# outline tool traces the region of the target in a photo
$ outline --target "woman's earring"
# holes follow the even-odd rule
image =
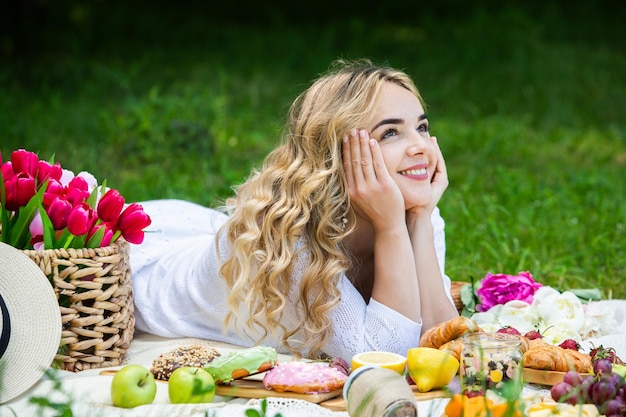
[[[343,216],[342,215],[341,221],[341,225],[342,229],[345,229],[348,222],[348,221],[347,217]]]

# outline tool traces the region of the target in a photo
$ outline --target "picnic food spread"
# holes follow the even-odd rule
[[[220,384],[227,383],[233,380],[266,371],[277,365],[277,353],[274,348],[263,346],[256,346],[254,347],[228,353],[215,359],[206,365],[205,368],[213,377],[216,383]]]
[[[307,362],[288,362],[279,364],[268,371],[263,379],[263,383],[266,388],[279,392],[286,392],[288,391],[305,394],[314,394],[330,392],[343,388],[345,382],[347,378],[347,374],[327,364]]]
[[[428,346],[415,346],[404,356],[389,352],[364,352],[346,360],[339,358],[320,359],[316,361],[289,359],[279,361],[276,349],[265,346],[232,350],[194,344],[180,346],[154,357],[150,371],[157,381],[167,382],[174,370],[184,366],[203,368],[215,380],[217,397],[256,398],[277,397],[285,399],[300,399],[333,411],[348,411],[343,389],[356,368],[373,366],[393,369],[402,376],[417,402],[439,398],[449,398],[443,417],[482,417],[485,412],[497,417],[506,414],[514,416],[545,417],[549,411],[554,415],[567,415],[580,408],[565,407],[566,397],[576,391],[576,397],[594,405],[584,408],[584,415],[595,416],[594,412],[610,410],[618,402],[622,405],[626,383],[614,375],[626,369],[613,349],[599,346],[588,354],[581,351],[576,343],[550,344],[539,336],[515,334],[515,329],[508,327],[496,332],[484,332],[473,320],[466,317],[458,317],[432,328],[423,335],[420,342]],[[511,379],[507,355],[490,360],[490,370],[482,383],[478,377],[477,391],[455,393],[447,385],[463,371],[459,365],[463,360],[474,361],[469,353],[468,343],[472,334],[480,339],[484,336],[515,339],[524,365],[523,382],[542,384],[551,392],[551,396],[524,405],[522,415],[519,410],[511,413],[510,404],[502,397],[490,396],[479,388],[483,382],[489,392],[497,384]],[[611,359],[616,371],[608,372],[606,365],[595,365],[598,361]],[[586,381],[585,393],[578,393],[577,383],[582,386],[581,381]],[[613,375],[610,383],[613,391],[606,388],[609,375]],[[404,366],[404,371],[395,369],[398,362]],[[441,367],[449,363],[445,377]],[[178,392],[188,390],[183,386]],[[600,393],[610,395],[601,398]],[[587,388],[595,385],[602,388]]]
[[[182,346],[162,354],[154,360],[150,369],[155,379],[165,381],[169,380],[170,375],[177,369],[185,366],[198,367],[203,367],[214,359],[221,355],[216,349],[199,345],[188,345]]]
[[[466,334],[474,332],[480,332],[481,328],[472,320],[464,316],[459,316],[439,324],[427,330],[421,337],[419,343],[420,347],[424,347],[439,348],[443,345],[454,340],[456,340]]]
[[[552,345],[540,339],[530,340],[530,347],[524,354],[524,366],[528,368],[564,372],[574,369],[578,372],[587,373],[592,369],[592,365],[591,356],[573,349],[566,349],[559,346]]]
[[[524,356],[524,366],[527,368],[552,371],[565,372],[573,368],[577,371],[586,373],[590,371],[592,366],[591,356],[575,349],[549,344],[540,337],[530,339],[517,333],[521,343],[520,348]],[[468,334],[482,332],[481,328],[472,320],[466,317],[461,316],[435,326],[424,333],[420,340],[420,347],[430,347],[444,350],[452,354],[456,359],[460,360],[464,345],[463,336]],[[500,333],[516,334],[514,329],[506,328]]]

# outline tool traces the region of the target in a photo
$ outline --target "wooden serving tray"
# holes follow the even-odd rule
[[[411,385],[412,390],[416,401],[422,401],[445,397],[445,394],[443,390],[435,390],[423,393],[417,391],[416,385]],[[318,404],[323,407],[324,407],[333,411],[346,411],[346,402],[343,395],[322,402]]]
[[[246,398],[256,398],[275,397],[300,399],[315,403],[320,403],[324,401],[332,399],[342,394],[342,389],[335,390],[327,393],[309,394],[303,394],[292,392],[282,392],[266,389],[261,381],[246,379],[232,380],[229,384],[217,385],[216,390],[216,395]]]
[[[565,374],[565,372],[554,371],[546,370],[540,370],[529,368],[523,368],[523,383],[530,383],[553,386],[562,381]],[[583,378],[589,375],[588,373],[580,373]]]

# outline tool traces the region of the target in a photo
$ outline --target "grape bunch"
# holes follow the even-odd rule
[[[579,404],[595,404],[600,414],[610,417],[626,416],[626,380],[618,373],[613,371],[613,360],[602,355],[598,355],[593,361],[593,374],[584,376],[575,371],[570,371],[565,374],[562,382],[558,383],[551,388],[551,396],[555,401],[567,403],[574,405]]]

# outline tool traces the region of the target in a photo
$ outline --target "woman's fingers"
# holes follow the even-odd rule
[[[435,145],[437,156],[437,163],[435,168],[435,172],[431,182],[441,184],[445,187],[447,187],[448,183],[447,167],[446,166],[444,157],[440,148],[436,137],[431,137]]]
[[[346,177],[350,186],[363,187],[368,182],[377,180],[373,165],[373,158],[371,148],[369,135],[367,131],[363,130],[352,129],[343,139],[343,148],[344,168],[346,173]]]
[[[374,171],[372,150],[371,147],[369,135],[366,130],[358,130],[358,138],[360,151],[361,165],[361,171],[365,180],[368,181],[372,181],[376,180],[376,175]]]
[[[369,145],[372,157],[373,169],[377,179],[381,182],[384,182],[389,176],[380,147],[378,143],[375,139],[369,139]]]
[[[344,171],[346,176],[346,180],[349,188],[352,188],[354,185],[354,176],[352,166],[352,153],[349,134],[345,134],[343,137],[342,150],[343,148],[343,161]]]

